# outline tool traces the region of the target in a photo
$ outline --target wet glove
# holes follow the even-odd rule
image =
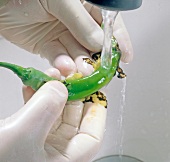
[[[101,51],[102,47],[103,39],[103,32],[100,27],[102,20],[100,9],[90,4],[85,1],[75,0],[70,1],[66,0],[5,0],[1,0],[0,7],[0,34],[8,40],[18,46],[32,53],[39,54],[43,57],[47,58],[52,65],[59,70],[63,76],[67,76],[68,74],[77,72],[77,68],[83,75],[89,75],[94,69],[88,64],[84,62],[82,58],[90,57],[91,52]],[[133,51],[129,36],[124,25],[120,15],[116,19],[114,30],[114,35],[117,39],[119,43],[120,48],[123,54],[121,59],[125,62],[132,60],[133,55]]]
[[[0,120],[0,161],[3,162],[48,162],[88,162],[94,157],[99,150],[105,129],[106,113],[106,108],[98,104],[91,103],[89,102],[84,104],[80,101],[66,103],[68,94],[64,85],[57,81],[50,81],[40,88],[36,93],[29,87],[23,87],[23,93],[25,104],[20,110],[11,116],[3,120]],[[55,69],[48,71],[54,78],[57,74]]]

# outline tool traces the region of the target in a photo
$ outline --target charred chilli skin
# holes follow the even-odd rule
[[[117,41],[113,38],[112,41],[112,66],[109,68],[107,68],[100,66],[94,71],[91,75],[77,79],[68,79],[61,81],[67,88],[68,90],[68,100],[78,100],[87,97],[92,94],[96,92],[109,83],[115,74],[119,66],[119,62],[121,54],[121,53],[118,47]],[[39,89],[42,85],[49,81],[57,79],[50,77],[42,72],[37,70],[33,68],[24,68],[20,66],[4,62],[0,62],[0,66],[7,68],[11,70],[20,77],[24,85],[32,87],[35,91]]]

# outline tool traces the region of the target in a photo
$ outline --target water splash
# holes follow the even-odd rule
[[[104,39],[102,52],[101,57],[101,66],[105,68],[110,68],[112,63],[112,58],[111,60],[112,55],[111,40],[113,36],[113,28],[116,17],[118,13],[117,11],[110,11],[102,9],[103,22],[104,28]],[[120,157],[120,162],[122,161],[123,153],[123,143],[124,133],[123,122],[125,103],[125,99],[126,83],[126,79],[125,77],[122,81],[123,86],[121,91],[121,95],[119,112],[118,121],[117,119],[118,124],[118,128],[117,135],[118,139],[116,141],[116,148],[118,149],[118,153]]]
[[[121,92],[120,106],[119,111],[118,118],[117,122],[118,120],[118,133],[117,138],[118,136],[117,142],[117,146],[116,146],[118,150],[118,154],[119,154],[121,160],[121,156],[123,155],[123,147],[124,131],[123,125],[124,121],[124,116],[125,108],[126,100],[125,102],[126,93],[125,95],[126,91],[126,78],[125,78],[123,79],[122,80],[122,84],[123,84]]]
[[[116,17],[118,13],[119,12],[114,11],[111,11],[102,9],[103,23],[104,27],[103,31],[104,29],[104,39],[102,52],[101,57],[101,66],[106,68],[110,68],[111,66],[111,59],[112,55],[111,46],[111,39],[113,35],[113,27]]]

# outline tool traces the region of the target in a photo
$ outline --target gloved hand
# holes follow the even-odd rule
[[[103,32],[100,26],[102,19],[100,9],[82,0],[83,2],[79,0],[73,0],[71,1],[65,0],[1,0],[0,7],[0,34],[11,42],[24,49],[32,53],[41,54],[42,57],[46,57],[50,62],[53,66],[60,70],[61,73],[64,77],[71,73],[75,73],[77,70],[84,75],[89,75],[93,70],[93,68],[82,60],[82,57],[90,57],[91,50],[93,52],[101,51],[103,40]],[[133,55],[133,51],[129,36],[124,25],[120,15],[116,19],[114,30],[114,35],[117,39],[123,54],[121,59],[125,62],[132,60]]]
[[[67,99],[67,91],[64,85],[57,81],[51,81],[42,86],[36,93],[29,87],[24,87],[23,91],[24,99],[26,104],[16,113],[10,117],[0,121],[0,162],[70,162],[87,162],[91,160],[97,152],[100,146],[105,128],[106,110],[107,109],[98,104],[90,103],[84,104],[80,101],[66,103]],[[51,70],[47,73],[55,78],[57,76],[56,69]]]

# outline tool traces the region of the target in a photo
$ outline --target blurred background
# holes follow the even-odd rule
[[[106,130],[104,140],[100,151],[95,158],[96,159],[105,156],[112,155],[116,155],[120,153],[137,158],[145,162],[170,162],[170,79],[170,0],[143,0],[143,4],[142,7],[134,11],[122,12],[125,24],[129,32],[134,49],[134,60],[129,64],[122,64],[122,66],[127,75],[127,80],[121,80],[114,78],[107,88],[109,94],[108,98],[109,102],[107,122]],[[18,78],[10,72],[5,69],[0,69],[0,119],[4,118],[16,112],[23,104],[21,88],[22,84]],[[47,61],[39,57],[29,53],[19,48],[0,37],[0,61],[6,61],[22,65],[26,67],[31,66],[43,71],[50,67]],[[122,125],[120,128],[120,122],[122,118]]]

